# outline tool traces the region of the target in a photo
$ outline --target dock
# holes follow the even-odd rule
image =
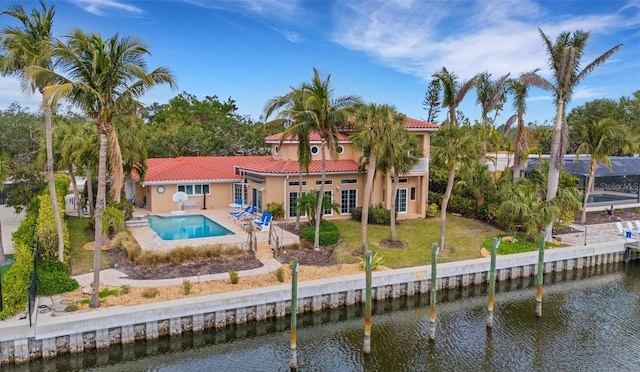
[[[627,263],[631,260],[630,259],[631,251],[635,251],[640,252],[640,240],[634,240],[636,241],[631,241],[625,242],[624,246],[625,250],[624,255],[624,262]]]

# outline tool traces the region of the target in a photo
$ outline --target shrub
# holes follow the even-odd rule
[[[238,284],[239,280],[239,277],[238,272],[232,269],[229,269],[228,272],[230,278],[231,284]]]
[[[14,249],[15,247],[14,263],[8,271],[3,276],[2,290],[3,310],[0,314],[0,320],[14,315],[21,311],[23,311],[27,302],[27,294],[33,266],[33,256],[32,251],[28,246],[21,242],[15,242]]]
[[[122,295],[126,295],[126,294],[130,293],[131,287],[131,286],[127,284],[124,284],[120,286],[120,292]]]
[[[37,241],[40,243],[39,247],[44,256],[54,259],[58,258],[58,238],[54,214],[50,197],[48,192],[44,192],[37,198],[40,200],[39,207],[37,214],[36,227],[35,232]],[[66,221],[62,220],[64,247],[64,255],[65,261],[67,260],[69,247],[69,236]],[[58,203],[60,210],[64,212],[64,203],[61,208],[59,203]]]
[[[110,244],[110,248],[117,248],[122,249],[127,257],[130,261],[135,262],[138,257],[142,254],[142,250],[140,246],[136,240],[129,231],[123,230],[116,234]]]
[[[64,311],[67,312],[73,312],[78,310],[78,306],[74,304],[71,304],[66,306]]]
[[[147,298],[154,298],[159,294],[159,290],[156,288],[146,288],[141,294],[142,297]]]
[[[428,201],[432,203],[434,203],[440,208],[442,204],[443,194],[431,191],[429,191],[428,194]]]
[[[340,237],[340,233],[337,225],[331,222],[325,220],[321,220],[320,225],[319,244],[322,246],[330,246],[335,244],[339,242]],[[305,228],[301,231],[300,238],[305,240],[313,244],[315,236],[315,226],[311,226]]]
[[[122,215],[123,215],[124,221],[126,221],[130,220],[133,216],[133,206],[130,201],[123,199],[122,199],[120,203],[111,202],[109,205],[110,206],[120,211],[121,211]]]
[[[124,215],[122,211],[117,208],[113,206],[108,206],[104,209],[103,218],[103,225],[102,229],[104,234],[113,234],[123,230],[124,226]]]
[[[382,204],[377,204],[370,208],[369,207],[368,216],[368,224],[385,225],[390,225],[391,218],[390,217],[390,210],[386,209]],[[356,207],[351,209],[351,219],[358,222],[362,221],[362,207]]]
[[[452,194],[449,200],[447,208],[447,212],[453,213],[457,213],[463,216],[468,217],[475,217],[476,213],[476,201],[472,199],[462,197],[456,194]]]
[[[380,255],[376,252],[374,252],[372,256],[371,263],[371,267],[372,271],[373,271],[377,270],[378,266],[382,265],[383,263],[383,259],[381,255]],[[366,265],[365,258],[361,257],[359,262],[362,269],[366,269]]]
[[[285,213],[283,204],[281,203],[277,203],[274,202],[266,204],[265,209],[265,210],[273,215],[273,219],[278,220],[283,218]]]
[[[285,280],[285,273],[283,268],[281,267],[279,268],[273,272],[274,275],[279,282],[284,282]]]
[[[426,217],[428,218],[432,218],[437,216],[438,214],[438,205],[435,203],[431,203],[428,207],[426,213]]]
[[[36,287],[37,295],[45,295],[49,296],[67,292],[77,289],[79,285],[77,281],[69,276],[69,268],[67,264],[51,259],[38,262],[37,273],[37,282]]]
[[[191,292],[192,288],[192,284],[190,280],[186,279],[184,279],[183,282],[183,291],[185,295],[189,295]]]
[[[118,296],[119,294],[119,290],[115,288],[111,288],[105,287],[106,288],[102,288],[98,293],[98,297],[102,299],[111,296]]]

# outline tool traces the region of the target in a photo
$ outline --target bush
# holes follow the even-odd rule
[[[98,297],[102,299],[103,299],[110,296],[117,296],[119,295],[119,291],[118,289],[105,287],[98,292]]]
[[[320,225],[320,229],[319,242],[320,246],[330,246],[335,244],[339,241],[340,237],[340,233],[338,227],[333,223],[325,220],[321,220]],[[305,227],[301,232],[300,237],[308,242],[313,244],[315,236],[315,226]]]
[[[58,238],[54,214],[50,197],[48,193],[43,193],[37,197],[40,200],[39,207],[37,214],[37,222],[35,232],[37,241],[40,243],[39,248],[40,251],[45,257],[55,259],[58,257]],[[66,221],[62,218],[64,254],[63,254],[66,262],[68,258],[69,242],[69,236]],[[64,211],[64,203],[61,208],[59,203],[58,203],[59,210]]]
[[[154,298],[159,294],[159,290],[156,288],[146,288],[141,294],[142,297],[147,298]]]
[[[37,273],[37,278],[36,289],[37,295],[44,295],[48,296],[68,292],[79,288],[79,285],[77,281],[69,276],[69,268],[67,264],[51,259],[38,262]]]
[[[120,292],[122,295],[126,295],[126,294],[130,293],[131,287],[131,286],[127,284],[124,284],[120,286]]]
[[[369,207],[368,216],[368,224],[385,225],[390,225],[391,218],[390,217],[390,210],[386,209],[382,204],[377,204],[370,208]],[[362,221],[362,207],[356,207],[351,209],[351,219],[358,222]]]
[[[455,194],[452,194],[449,200],[447,208],[447,212],[452,213],[457,213],[465,217],[476,217],[476,201],[473,199],[465,198]]]
[[[383,257],[376,252],[372,255],[371,263],[371,267],[372,271],[376,271],[378,267],[383,264]],[[362,269],[366,271],[366,265],[365,258],[361,257],[359,262]]]
[[[124,221],[125,221],[123,212],[117,208],[113,206],[108,206],[104,209],[103,218],[103,227],[102,225],[103,234],[113,234],[118,232],[124,229]]]
[[[228,272],[230,278],[231,284],[238,284],[239,280],[239,277],[238,272],[232,269],[229,269]]]
[[[435,192],[429,191],[428,194],[428,200],[430,203],[434,203],[436,204],[438,208],[440,208],[442,204],[443,194]]]
[[[283,218],[285,213],[283,204],[282,203],[278,203],[272,202],[274,203],[267,203],[265,207],[265,211],[270,212],[268,213],[272,214],[274,220],[278,220]]]
[[[185,295],[189,295],[191,292],[192,288],[192,284],[190,280],[186,279],[184,279],[183,282],[183,291]]]
[[[24,310],[27,303],[27,296],[33,265],[33,256],[32,251],[28,246],[21,242],[15,242],[14,249],[15,247],[14,263],[8,271],[3,276],[2,292],[3,306],[3,310],[0,314],[0,319],[4,319]]]
[[[142,250],[136,239],[132,236],[130,232],[125,230],[116,234],[110,244],[110,248],[118,248],[123,250],[127,257],[130,261],[135,262],[138,257],[142,254]]]
[[[110,202],[109,206],[121,211],[122,214],[125,222],[133,218],[133,206],[130,201],[122,199],[120,203]]]
[[[279,282],[284,282],[285,280],[285,273],[283,268],[281,267],[279,268],[273,272],[274,275]]]
[[[437,216],[438,215],[438,211],[439,209],[437,204],[435,203],[431,203],[428,207],[426,213],[426,217],[428,218],[432,218]]]

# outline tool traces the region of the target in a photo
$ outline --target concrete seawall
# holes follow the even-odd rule
[[[86,350],[106,348],[112,345],[133,343],[137,340],[154,339],[162,336],[201,331],[207,328],[221,328],[231,324],[238,324],[274,317],[285,317],[290,311],[290,284],[274,286],[128,307],[110,307],[93,311],[73,313],[57,316],[34,313],[34,325],[30,328],[27,320],[0,321],[0,367],[25,362],[31,359],[52,357],[66,353],[80,353]],[[413,267],[373,273],[373,299],[380,300],[429,292],[432,287],[441,290],[485,283],[488,279],[490,258],[470,260],[439,264],[435,286],[430,281],[430,266]],[[298,286],[298,313],[352,305],[362,302],[365,283],[364,274],[301,282]],[[593,244],[588,246],[550,249],[545,252],[545,272],[550,273],[616,263],[624,260],[623,244],[619,242]],[[497,257],[497,280],[501,281],[537,275],[537,251]],[[633,253],[631,259],[638,259],[640,255]]]

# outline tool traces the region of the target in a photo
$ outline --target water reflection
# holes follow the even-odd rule
[[[456,289],[439,294],[436,342],[428,341],[428,295],[423,295],[373,303],[372,354],[365,357],[362,353],[363,329],[363,307],[357,306],[299,316],[298,330],[298,362],[300,371],[363,371],[505,370],[510,371],[535,370],[634,370],[640,362],[640,261],[627,265],[617,264],[546,275],[542,319],[535,318],[534,277],[497,283],[493,330],[486,329],[487,287],[479,286]],[[82,370],[101,371],[288,371],[289,347],[288,319],[247,323],[247,325],[178,336],[74,356],[65,356],[45,361],[36,361],[15,369],[26,371]]]

